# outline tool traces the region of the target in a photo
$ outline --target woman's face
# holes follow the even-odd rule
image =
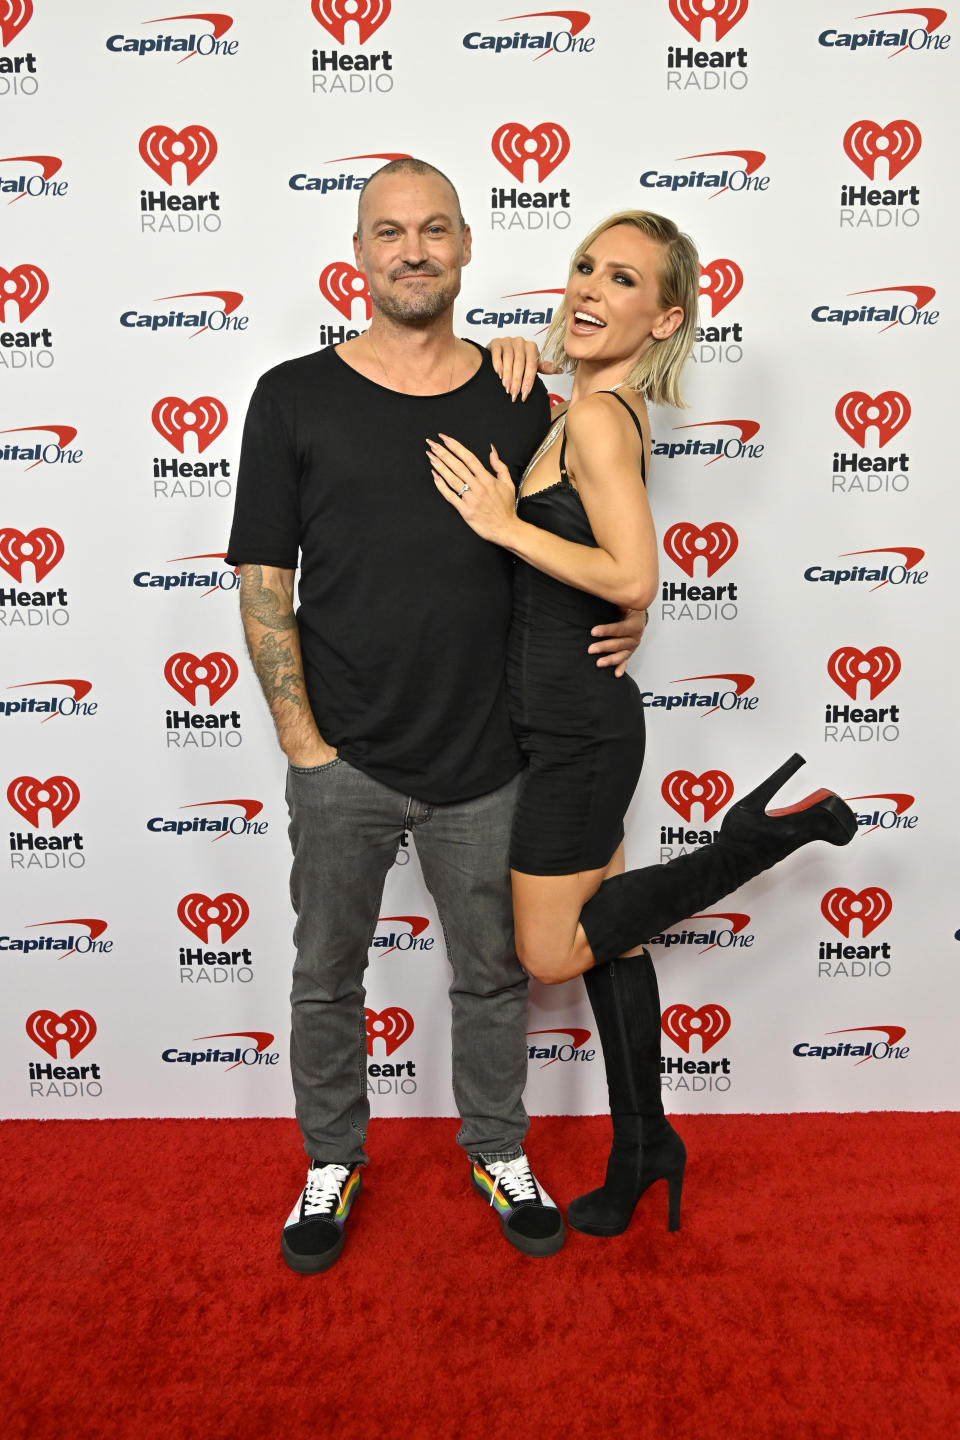
[[[569,357],[577,362],[586,361],[606,363],[633,361],[657,339],[667,338],[684,319],[680,307],[664,308],[659,300],[659,268],[664,248],[631,224],[619,224],[601,233],[587,251],[576,258],[565,292],[566,324],[564,347]]]

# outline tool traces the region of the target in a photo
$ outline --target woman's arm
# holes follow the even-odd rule
[[[444,446],[428,441],[437,489],[477,533],[554,578],[632,610],[643,611],[655,597],[658,580],[656,538],[640,468],[640,443],[630,419],[599,393],[586,397],[566,412],[567,466],[572,472],[597,544],[596,548],[569,542],[521,519],[516,513],[514,483],[492,448],[491,461],[495,472],[492,476],[467,448],[443,435]]]

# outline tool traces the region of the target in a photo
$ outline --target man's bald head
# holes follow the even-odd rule
[[[436,167],[422,160],[411,157],[403,157],[389,162],[375,171],[361,191],[358,204],[357,234],[361,236],[364,216],[367,209],[367,193],[379,178],[406,174],[420,176],[430,175],[436,177],[448,187],[453,197],[452,215],[458,222],[462,232],[465,227],[465,223],[456,189],[447,176]]]

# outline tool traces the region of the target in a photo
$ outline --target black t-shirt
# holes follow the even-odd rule
[[[548,425],[549,403],[539,382],[527,402],[510,403],[485,351],[475,376],[450,393],[430,396],[401,395],[358,374],[330,348],[281,364],[260,378],[245,420],[228,563],[300,568],[298,619],[307,692],[320,732],[352,765],[396,789],[433,804],[462,800],[494,790],[517,772],[521,763],[509,723],[504,686],[505,643],[510,619],[512,559],[506,551],[477,537],[435,489],[426,455],[426,439],[443,432],[461,441],[486,463],[492,442],[517,482]]]

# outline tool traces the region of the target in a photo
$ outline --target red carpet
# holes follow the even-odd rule
[[[682,1118],[676,1123],[689,1148],[682,1229],[668,1235],[664,1184],[647,1193],[626,1236],[603,1241],[571,1233],[559,1257],[533,1261],[511,1249],[469,1183],[450,1120],[374,1122],[370,1165],[349,1225],[343,1257],[326,1276],[298,1278],[279,1259],[279,1231],[306,1173],[292,1121],[8,1122],[4,1127],[8,1194],[4,1227],[2,1435],[44,1440],[98,1437],[285,1437],[410,1437],[619,1436],[689,1440],[790,1436],[912,1440],[960,1435],[958,1388],[958,1129],[954,1115],[864,1114]],[[541,1179],[561,1202],[599,1174],[608,1121],[535,1119],[528,1148]],[[568,1177],[562,1162],[577,1146],[581,1161]]]

